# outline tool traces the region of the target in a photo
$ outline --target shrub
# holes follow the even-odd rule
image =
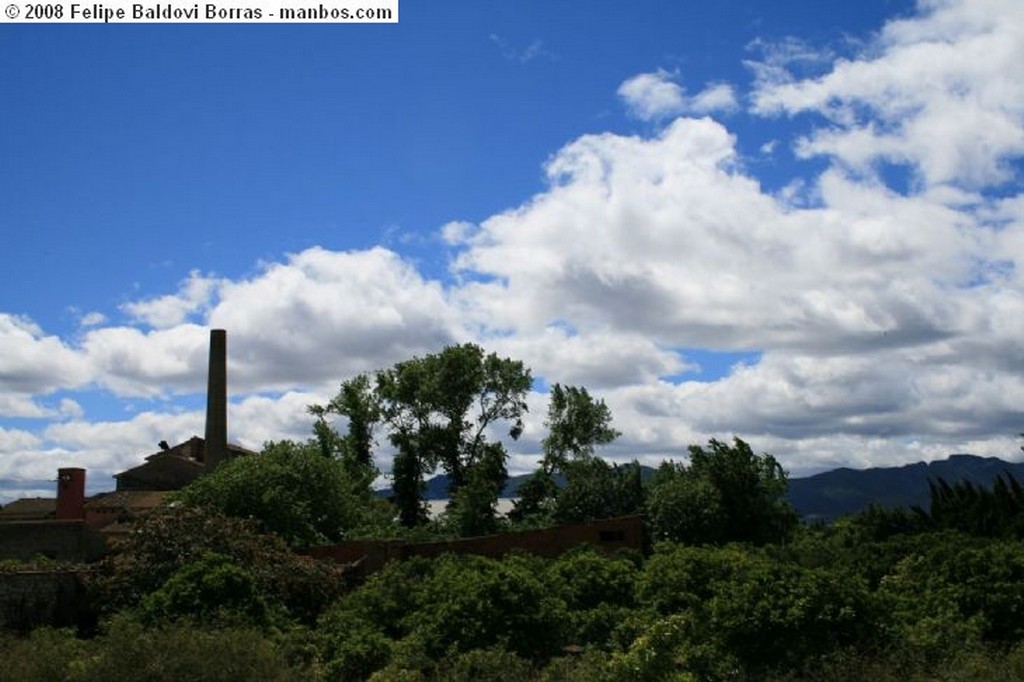
[[[131,533],[115,547],[100,565],[100,571],[88,581],[92,598],[107,613],[138,605],[145,596],[159,589],[180,569],[210,552],[230,558],[235,564],[245,567],[254,577],[261,593],[270,603],[283,605],[293,617],[303,622],[312,623],[322,610],[346,590],[346,576],[342,567],[295,554],[276,536],[261,534],[253,522],[227,517],[202,509],[168,507],[154,512],[134,526]]]
[[[178,620],[185,620],[202,624],[228,624],[261,628],[271,624],[271,611],[260,592],[254,576],[248,571],[234,564],[229,557],[208,552],[197,560],[183,566],[158,590],[146,596],[141,602],[140,609],[143,621],[152,625]]]

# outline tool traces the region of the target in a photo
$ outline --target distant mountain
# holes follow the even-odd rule
[[[916,505],[928,510],[930,503],[928,481],[941,478],[951,483],[967,480],[979,485],[990,487],[998,475],[1008,473],[1024,483],[1024,463],[1011,463],[992,457],[986,458],[965,454],[955,454],[945,460],[888,468],[873,468],[862,470],[842,468],[804,478],[790,479],[787,497],[803,519],[830,520],[860,511],[873,503],[887,507],[911,507]]]
[[[858,512],[873,504],[889,507],[911,507],[917,505],[927,510],[930,503],[928,481],[941,478],[951,483],[967,480],[986,487],[991,486],[997,476],[1008,473],[1024,484],[1024,463],[1013,463],[992,457],[987,458],[966,454],[955,454],[945,460],[894,467],[858,470],[847,468],[840,468],[808,477],[789,479],[787,498],[803,519],[828,521]],[[430,478],[426,483],[426,500],[442,500],[448,498],[449,480],[444,474]],[[509,477],[501,497],[516,497],[518,488],[531,474]],[[642,475],[646,480],[656,469],[642,465]],[[390,489],[378,491],[384,496],[390,495]]]

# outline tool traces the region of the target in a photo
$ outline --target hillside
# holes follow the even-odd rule
[[[965,454],[955,454],[947,459],[928,463],[921,462],[900,467],[860,469],[841,468],[804,478],[790,479],[787,497],[804,519],[829,520],[859,511],[873,503],[889,507],[908,507],[917,505],[927,510],[930,503],[928,481],[941,478],[950,483],[966,480],[989,487],[998,475],[1007,473],[1024,482],[1024,463],[1013,463],[992,457],[986,458]]]

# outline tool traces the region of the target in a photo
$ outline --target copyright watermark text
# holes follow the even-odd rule
[[[174,2],[77,2],[57,0],[50,2],[6,2],[0,22],[11,23],[398,23],[398,0],[240,0],[224,0],[220,2],[191,2],[187,0]]]

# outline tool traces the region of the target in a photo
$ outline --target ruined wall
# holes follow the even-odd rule
[[[75,625],[86,612],[84,592],[79,573],[74,571],[20,571],[0,574],[0,628],[25,631],[43,625],[62,627]]]
[[[401,540],[371,541],[351,541],[332,546],[310,548],[306,553],[316,558],[331,559],[340,563],[357,564],[362,574],[368,575],[378,570],[389,561],[413,556],[436,557],[445,554],[471,554],[498,558],[513,550],[521,550],[545,557],[555,557],[579,545],[588,544],[608,553],[624,549],[643,551],[645,543],[644,530],[641,517],[632,516],[600,520],[589,523],[560,526],[551,528],[439,542],[419,543],[407,543]]]
[[[100,559],[106,552],[106,546],[101,536],[80,520],[65,521],[47,520],[45,521],[21,521],[0,523],[0,559],[12,559],[27,561],[41,556],[60,561],[89,562]]]

